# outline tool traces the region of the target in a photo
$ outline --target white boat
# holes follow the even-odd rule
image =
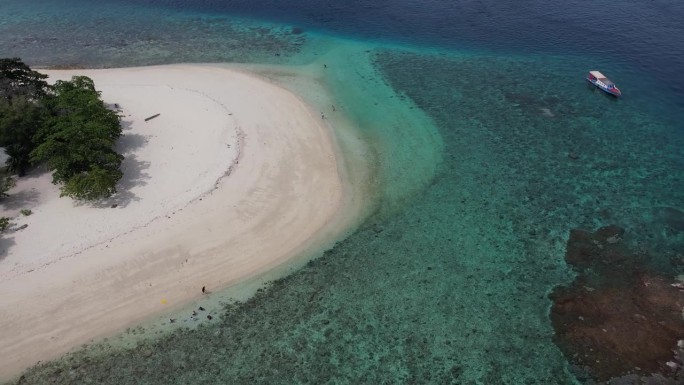
[[[621,96],[621,92],[617,86],[609,79],[599,71],[590,71],[586,79],[598,88],[611,95],[617,97]]]

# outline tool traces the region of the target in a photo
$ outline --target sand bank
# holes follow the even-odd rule
[[[59,198],[58,188],[50,183],[50,174],[37,172],[19,181],[4,203],[0,215],[15,217],[16,227],[27,224],[25,229],[2,236],[0,250],[0,378],[10,377],[39,360],[51,359],[91,339],[111,334],[201,297],[202,286],[214,290],[234,284],[280,265],[313,244],[324,245],[337,237],[351,224],[342,174],[327,122],[292,93],[254,76],[222,67],[177,65],[171,66],[105,70],[47,71],[51,79],[67,79],[76,74],[92,77],[106,102],[121,109],[124,132],[119,149],[126,157],[118,195],[97,204],[79,204],[67,198]],[[20,209],[31,209],[32,216],[19,215]],[[147,122],[143,119],[156,114],[160,116]]]

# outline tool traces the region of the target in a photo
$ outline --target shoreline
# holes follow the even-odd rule
[[[284,273],[331,245],[353,227],[362,215],[364,203],[354,197],[359,187],[350,186],[335,136],[327,120],[320,119],[312,108],[291,92],[244,70],[219,65],[174,65],[117,69],[60,71],[46,71],[68,77],[77,73],[92,77],[105,102],[120,104],[131,119],[131,129],[157,127],[158,136],[163,139],[162,126],[175,124],[163,118],[174,113],[174,107],[145,125],[144,113],[110,98],[111,88],[122,87],[121,98],[137,96],[129,87],[155,86],[151,94],[129,104],[144,106],[175,94],[183,107],[194,106],[193,111],[182,111],[183,117],[193,112],[197,127],[206,122],[214,127],[213,134],[199,142],[196,149],[180,156],[176,165],[155,166],[173,158],[169,152],[151,151],[152,144],[142,142],[131,154],[150,161],[147,179],[128,187],[138,197],[122,206],[89,207],[82,204],[67,211],[80,213],[52,221],[49,213],[69,202],[69,198],[53,199],[57,187],[42,182],[30,188],[41,190],[33,214],[20,220],[32,223],[24,230],[4,238],[21,238],[0,257],[0,318],[10,321],[0,329],[0,357],[12,357],[0,363],[1,380],[9,380],[40,360],[53,359],[75,348],[185,307],[202,297],[201,287],[215,291],[241,284],[246,287]],[[156,177],[172,170],[167,179],[172,182],[179,166],[193,157],[199,158],[199,164],[219,163],[199,177],[180,183],[182,197]],[[61,242],[62,252],[40,251],[41,243],[33,241],[23,256],[18,248],[42,230],[46,239]],[[135,228],[129,229],[132,220],[122,213],[120,227],[110,214],[127,211],[137,215]],[[75,233],[76,240],[70,244],[61,234],[55,239],[54,228]],[[203,133],[197,131],[177,144],[192,147],[190,140]],[[161,192],[167,193],[156,208],[147,206]],[[173,136],[194,129],[181,123]],[[116,229],[107,233],[100,230],[103,221]],[[198,99],[186,105],[191,93]],[[183,184],[191,191],[184,195]],[[91,215],[91,222],[81,220]]]

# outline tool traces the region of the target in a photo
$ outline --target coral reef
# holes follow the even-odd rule
[[[618,377],[623,377],[622,381],[637,380],[642,376],[653,377],[660,374],[662,384],[684,380],[681,373],[681,349],[684,345],[684,320],[681,315],[684,304],[684,294],[681,283],[677,283],[672,277],[648,268],[644,262],[647,257],[631,253],[623,241],[625,229],[612,225],[598,229],[593,233],[578,229],[572,230],[567,244],[566,261],[577,270],[578,276],[570,286],[557,288],[551,296],[554,302],[551,313],[551,319],[556,332],[555,341],[571,362],[585,371],[587,376],[599,381],[606,381]]]

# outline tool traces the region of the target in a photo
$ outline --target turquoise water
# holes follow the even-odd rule
[[[43,1],[40,8],[9,0],[0,7],[0,54],[22,57],[33,65],[101,67],[186,62],[255,62],[291,67],[328,65],[323,81],[341,111],[358,126],[359,135],[372,147],[373,177],[368,191],[377,209],[357,231],[299,271],[270,285],[245,303],[227,305],[221,322],[193,330],[182,330],[127,350],[95,347],[26,372],[23,383],[85,384],[292,383],[576,384],[571,357],[565,357],[553,341],[548,294],[558,285],[570,283],[575,276],[563,258],[570,229],[593,229],[614,223],[627,229],[626,243],[648,257],[647,267],[671,277],[684,272],[680,259],[684,244],[684,190],[684,137],[681,78],[676,78],[682,55],[674,42],[682,30],[667,17],[659,26],[642,24],[618,33],[609,28],[601,35],[618,46],[623,36],[635,42],[614,55],[603,55],[594,47],[582,51],[582,36],[596,36],[578,20],[567,20],[559,32],[539,21],[549,40],[535,35],[535,23],[517,14],[505,19],[510,6],[481,3],[445,10],[419,10],[434,17],[412,21],[384,3],[362,9],[303,1],[295,4],[291,15],[274,12],[280,3],[234,3],[235,9],[223,3],[108,2],[106,6],[76,2]],[[583,73],[594,68],[605,69],[627,96],[617,101],[584,84]],[[484,26],[435,24],[439,11],[477,15],[488,22]],[[518,36],[508,36],[505,29],[493,24],[516,19]],[[679,13],[678,4],[657,2],[670,16]],[[653,62],[651,49],[658,53],[670,63]],[[628,25],[629,13],[622,13],[615,23]],[[651,22],[658,8],[646,8],[644,13]],[[550,18],[569,18],[550,10]],[[369,23],[350,22],[356,15]],[[624,8],[640,10],[636,1]]]

